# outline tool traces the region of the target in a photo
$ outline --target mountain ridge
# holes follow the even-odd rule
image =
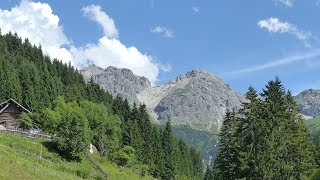
[[[234,90],[219,77],[209,72],[201,70],[192,70],[178,76],[167,83],[162,85],[152,86],[150,82],[147,78],[134,75],[131,70],[112,67],[110,67],[103,69],[95,65],[90,65],[80,71],[84,76],[87,82],[91,78],[103,88],[115,96],[119,95],[124,98],[127,98],[130,103],[145,103],[151,115],[156,122],[164,120],[171,120],[175,123],[194,123],[207,124],[209,129],[218,129],[221,125],[224,114],[227,109],[239,109],[245,100],[244,96]]]
[[[93,64],[92,64],[79,71],[84,77],[86,81],[89,81],[91,78],[104,89],[113,95],[114,97],[119,95],[120,96],[127,99],[131,104],[135,103],[139,103],[138,98],[137,100],[136,94],[143,90],[147,87],[151,86],[150,81],[146,77],[142,77],[134,75],[132,71],[123,67],[122,69],[110,66],[105,69],[99,67]]]

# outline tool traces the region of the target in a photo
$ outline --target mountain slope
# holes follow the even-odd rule
[[[319,116],[320,114],[320,90],[316,90],[310,89],[308,90],[306,90],[300,93],[295,97],[296,99],[297,104],[298,108],[303,115],[310,116]]]
[[[103,69],[94,65],[90,65],[80,71],[83,75],[86,81],[89,81],[92,76],[94,82],[98,83],[101,87],[110,93],[114,96],[118,95],[124,98],[127,98],[131,104],[134,102],[139,103],[137,98],[137,94],[143,90],[151,86],[149,81],[147,78],[134,75],[131,70],[127,69],[119,69],[111,66],[106,69]]]
[[[183,75],[179,76],[167,84],[161,86],[151,87],[139,93],[138,98],[141,102],[146,104],[151,109],[152,109],[158,120],[171,120],[177,122],[199,123],[202,124],[210,124],[209,128],[213,126],[220,127],[226,109],[239,109],[242,101],[244,101],[243,95],[240,94],[231,89],[223,80],[216,76],[207,72],[198,70],[193,70]]]
[[[119,95],[127,99],[131,102],[145,103],[153,118],[159,121],[164,120],[172,120],[173,124],[206,124],[207,129],[216,129],[220,127],[224,113],[226,109],[239,109],[241,104],[244,100],[244,96],[231,89],[223,80],[216,76],[207,72],[198,70],[193,70],[183,75],[178,76],[178,77],[166,84],[158,86],[151,86],[149,81],[144,77],[135,76],[129,69],[120,69],[113,67],[109,67],[104,70],[94,65],[91,65],[81,71],[87,81],[92,77],[95,82],[114,95]]]

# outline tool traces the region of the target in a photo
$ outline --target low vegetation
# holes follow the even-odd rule
[[[105,179],[103,175],[86,159],[84,159],[80,162],[68,161],[61,157],[56,153],[49,150],[47,146],[48,142],[47,141],[35,139],[9,133],[1,132],[0,130],[0,179],[74,179]],[[110,179],[126,179],[130,180],[139,179],[153,179],[149,176],[140,177],[139,173],[125,167],[119,167],[115,164],[98,155],[91,155],[89,156],[107,172]],[[42,159],[40,159],[41,144],[42,146]]]
[[[309,129],[311,134],[314,135],[319,135],[320,131],[320,117],[314,117],[316,118],[306,120],[305,123]]]

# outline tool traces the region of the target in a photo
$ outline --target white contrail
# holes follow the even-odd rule
[[[236,74],[249,73],[259,71],[276,67],[292,63],[296,62],[305,61],[312,58],[319,57],[320,55],[320,49],[313,51],[306,54],[301,55],[297,55],[280,59],[267,63],[251,67],[237,70],[226,73],[227,74]]]

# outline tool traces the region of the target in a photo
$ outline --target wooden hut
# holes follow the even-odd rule
[[[18,120],[22,112],[30,113],[30,111],[12,99],[8,99],[0,104],[0,125],[7,129],[14,129],[19,127]]]

